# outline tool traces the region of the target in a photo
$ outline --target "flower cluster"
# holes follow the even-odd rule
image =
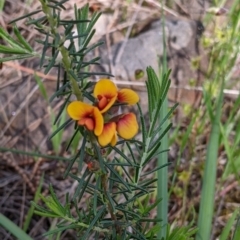
[[[69,104],[67,108],[67,112],[72,119],[77,121],[78,125],[83,126],[90,131],[94,131],[93,132],[97,138],[100,145],[103,146],[110,144],[114,147],[117,143],[118,135],[124,139],[131,139],[137,134],[138,130],[138,125],[136,117],[134,113],[130,113],[122,114],[109,118],[108,116],[112,107],[113,107],[115,103],[125,103],[131,105],[136,104],[139,100],[139,96],[133,90],[129,89],[124,89],[118,90],[115,84],[111,80],[107,79],[100,79],[96,84],[94,88],[93,95],[96,100],[96,104],[92,105],[79,101],[74,101]]]

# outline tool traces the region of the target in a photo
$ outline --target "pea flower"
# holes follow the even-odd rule
[[[101,146],[108,146],[106,145],[111,144],[111,146],[115,146],[117,142],[117,139],[116,124],[115,122],[107,122],[109,123],[105,123],[103,129],[102,133],[98,136],[98,141]]]
[[[120,102],[121,103],[126,103],[130,105],[136,104],[139,100],[139,95],[138,97],[137,93],[130,89],[122,89],[118,91],[117,87],[116,86],[111,80],[107,79],[100,79],[96,84],[94,89],[93,94],[96,99],[98,99],[97,107],[98,107],[101,113],[104,113],[108,111],[113,105],[116,101]]]
[[[137,134],[138,130],[138,125],[136,117],[134,113],[129,113],[123,114],[116,116],[109,120],[104,123],[103,114],[107,112],[114,104],[116,102],[125,103],[131,105],[137,103],[139,100],[139,96],[133,90],[125,88],[125,89],[118,90],[115,84],[111,80],[107,79],[100,79],[96,84],[94,88],[93,95],[98,101],[95,106],[90,105],[86,103],[78,101],[74,101],[69,104],[67,108],[67,112],[72,119],[78,121],[78,125],[84,126],[90,131],[94,131],[95,136],[97,136],[99,144],[102,146],[106,146],[110,143],[113,147],[117,144],[118,135],[124,139],[131,139]]]
[[[117,142],[117,134],[124,139],[130,139],[134,137],[137,133],[139,128],[135,114],[131,113],[126,113],[128,114],[123,114],[113,119],[117,118],[117,120],[111,122],[105,123],[103,129],[102,134],[98,136],[98,141],[101,146],[105,146],[109,144],[112,146],[115,146]]]
[[[78,125],[83,126],[84,126],[90,131],[94,131],[94,135],[98,136],[102,133],[103,129],[104,122],[103,117],[101,113],[98,108],[83,102],[79,101],[73,101],[68,105],[67,110],[68,113],[71,118],[78,121]]]

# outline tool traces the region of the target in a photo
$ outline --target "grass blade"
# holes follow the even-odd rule
[[[240,238],[240,218],[238,215],[238,218],[235,229],[233,240],[239,240]]]
[[[168,220],[168,167],[163,167],[165,168],[160,168],[157,173],[158,180],[157,185],[157,199],[162,199],[162,201],[158,204],[157,209],[157,217],[158,219],[162,219],[162,225],[161,229],[158,233],[158,239],[166,239]],[[165,80],[164,75],[167,71],[167,53],[165,29],[165,20],[163,16],[162,20],[163,42],[163,51],[162,74],[162,82],[160,82],[161,87],[166,84],[163,80]],[[164,116],[168,115],[168,102],[167,98],[163,99],[162,108],[161,106],[159,117],[159,122],[163,122],[162,129],[166,129],[168,125],[168,121],[167,119],[164,123]],[[159,168],[160,166],[168,164],[168,152],[163,152],[159,158],[157,163]],[[166,134],[162,139],[162,143],[159,148],[160,151],[163,151],[169,148],[169,141],[168,134]],[[163,12],[163,8],[160,10],[162,11],[162,15],[164,16]],[[163,4],[163,1],[161,1],[161,4]],[[162,130],[161,132],[158,134],[161,134]]]
[[[212,226],[212,220],[214,208],[214,199],[215,193],[216,177],[217,167],[218,149],[218,145],[220,133],[220,128],[219,123],[221,120],[221,111],[222,107],[223,99],[224,79],[222,78],[221,88],[217,104],[216,114],[212,124],[212,128],[210,136],[210,140],[207,149],[207,153],[204,174],[203,181],[203,185],[201,193],[200,210],[198,220],[198,231],[196,236],[196,240],[210,239],[210,237]]]
[[[0,212],[0,225],[2,226],[11,233],[15,236],[16,236],[17,239],[22,240],[33,240],[30,236],[25,233],[25,232],[9,219],[2,214]]]
[[[229,236],[230,232],[236,218],[238,213],[238,209],[236,209],[229,220],[228,221],[221,234],[219,240],[227,240]],[[239,238],[240,237],[236,238],[239,239]]]

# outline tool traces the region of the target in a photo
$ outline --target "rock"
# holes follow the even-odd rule
[[[165,22],[165,29],[167,49],[167,54],[168,64],[172,71],[171,75],[172,85],[181,89],[172,88],[169,94],[169,100],[176,102],[187,103],[193,105],[198,104],[200,99],[197,91],[184,90],[184,88],[189,86],[190,80],[194,80],[200,87],[202,80],[202,75],[192,67],[191,60],[200,56],[200,48],[198,40],[203,28],[197,21],[182,19],[168,18]],[[162,59],[163,55],[163,36],[162,21],[159,20],[152,23],[149,30],[138,35],[137,37],[131,38],[126,42],[123,41],[113,45],[111,48],[112,61],[110,61],[108,52],[105,46],[100,47],[101,65],[106,72],[111,72],[115,75],[115,79],[120,80],[129,81],[129,85],[133,82],[143,82],[147,80],[146,68],[149,66],[153,67],[156,72],[159,73],[159,59]],[[136,87],[132,86],[133,89],[142,91],[142,99],[146,99],[145,87]],[[140,71],[142,72],[140,79],[136,73]],[[146,100],[143,104],[147,105]]]

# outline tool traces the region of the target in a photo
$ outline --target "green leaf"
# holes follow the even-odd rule
[[[8,43],[12,48],[17,49],[22,49],[22,47],[16,40],[12,38],[12,36],[7,33],[1,26],[0,28],[0,37]]]
[[[20,55],[15,55],[13,56],[0,58],[0,63],[14,60],[18,60],[28,58],[34,57],[36,55],[34,54],[22,54]]]
[[[81,137],[79,129],[79,127],[77,127],[77,128],[69,141],[69,142],[66,148],[66,150],[67,152],[69,148],[72,144],[73,143],[74,147],[73,145],[73,149],[74,151],[72,152],[76,152],[76,150],[80,141],[80,137]]]
[[[85,155],[85,146],[87,142],[88,137],[86,131],[84,135],[83,133],[83,138],[81,147],[79,156],[78,167],[79,171],[83,170],[82,169],[82,166],[84,161]]]
[[[38,75],[34,74],[34,78],[36,81],[38,85],[40,91],[44,99],[48,102],[48,97],[47,92],[43,84],[43,83]]]
[[[162,168],[166,167],[170,165],[171,165],[171,163],[167,163],[154,169],[143,174],[142,175],[141,177],[143,177],[155,172]]]
[[[212,124],[210,136],[207,148],[207,151],[204,171],[203,182],[201,193],[200,207],[198,219],[198,231],[196,236],[196,240],[209,239],[211,235],[212,223],[213,214],[215,201],[214,200],[215,192],[217,167],[218,155],[219,142],[220,130],[219,124],[221,121],[221,116],[224,96],[223,91],[225,84],[225,77],[222,76],[220,79],[221,83],[221,89],[217,101],[217,107],[215,115]]]
[[[130,216],[135,219],[137,220],[141,219],[141,216],[138,214],[134,212],[123,207],[117,206],[116,205],[116,209],[125,213],[129,216]],[[130,202],[129,200],[128,202]]]
[[[171,128],[172,127],[172,123],[169,123],[164,130],[165,131],[161,131],[160,134],[161,135],[157,137],[157,140],[156,138],[152,144],[151,142],[151,146],[150,144],[148,151],[150,152],[155,148],[156,144],[159,144],[164,136],[166,135]]]
[[[128,174],[128,170],[125,169],[124,166],[132,166],[129,164],[124,163],[120,163],[120,161],[116,158],[114,158],[117,162],[118,163],[113,163],[113,166],[115,164],[121,167],[128,178],[130,182],[134,182],[133,181],[129,173]],[[135,165],[135,167],[138,167],[138,165]],[[112,165],[111,162],[110,165]]]
[[[26,49],[18,48],[20,47],[16,48],[12,48],[7,46],[1,45],[0,46],[0,53],[7,54],[26,54],[28,53],[24,50]]]
[[[6,0],[2,0],[1,2],[0,0],[0,14],[2,12],[4,7],[5,1]]]
[[[233,240],[239,240],[240,238],[240,218],[238,215],[237,223],[236,223],[234,235]]]
[[[104,204],[97,213],[95,217],[92,221],[84,235],[80,238],[83,240],[87,240],[89,238],[87,238],[90,233],[90,232],[95,225],[98,220],[99,220],[106,208],[106,207]]]
[[[98,189],[102,188],[101,187],[101,178],[99,178],[101,177],[97,178],[97,181],[95,185],[95,189],[93,199],[93,210],[95,216],[97,214],[98,200],[98,194],[99,196]]]
[[[55,3],[56,6],[60,6],[63,10],[67,10],[66,9],[63,5],[65,3],[69,1],[70,0],[63,0],[59,2],[60,1],[55,0],[51,0],[51,2]]]
[[[147,214],[157,206],[162,200],[163,199],[159,199],[155,201],[156,202],[150,205],[149,204],[147,208],[145,208],[144,214],[143,212],[144,215]]]
[[[89,47],[88,48],[85,52],[84,50],[84,55],[85,55],[90,52],[94,49],[104,44],[106,42],[102,41],[99,41],[101,42],[98,42]]]
[[[15,25],[13,29],[16,36],[19,41],[25,49],[29,51],[29,52],[33,52],[34,51],[27,41],[25,39],[21,34],[18,29],[16,25]]]
[[[152,140],[160,131],[163,125],[169,118],[173,112],[174,112],[178,105],[178,103],[174,104],[174,105],[166,115],[164,118],[163,116],[163,118],[160,123],[159,123],[157,128],[153,130],[153,133],[151,135]]]
[[[149,231],[145,233],[146,237],[149,238],[153,236],[158,232],[160,231],[162,227],[161,226],[160,224],[157,224],[155,225],[149,229]],[[180,240],[179,238],[178,240]]]
[[[81,149],[80,149],[75,156],[71,159],[65,172],[63,176],[64,179],[67,177],[73,165],[77,159],[80,153]],[[85,141],[84,144],[85,146]]]
[[[59,218],[60,216],[58,214],[54,213],[43,212],[36,210],[35,209],[34,213],[40,216],[44,217],[55,218]]]
[[[75,194],[74,193],[73,199],[79,198],[78,199],[79,202],[82,198],[84,194],[87,187],[89,187],[89,185],[88,185],[90,180],[92,176],[92,173],[89,174],[89,172],[86,168],[86,172],[85,170],[83,177],[80,179],[79,184],[77,187]],[[74,178],[74,177],[75,176],[70,173],[69,175]],[[88,174],[88,177],[86,181],[84,179]]]
[[[2,226],[13,235],[18,239],[21,240],[34,240],[20,228],[14,223],[9,219],[2,214],[0,212],[0,225]]]
[[[43,65],[47,49],[49,48],[49,44],[48,40],[49,36],[49,33],[47,33],[45,39],[43,43],[44,44],[42,52],[42,55],[40,61],[40,65],[39,63],[40,67],[40,69]],[[54,49],[53,45],[52,48]],[[55,42],[55,39],[54,40]]]
[[[28,211],[25,218],[23,228],[24,231],[26,232],[28,228],[32,218],[34,211],[34,205],[31,205],[31,206]],[[44,178],[44,174],[42,174],[37,190],[34,196],[34,200],[33,200],[36,204],[40,198],[40,194],[42,187]]]
[[[55,119],[53,124],[55,125],[57,122],[59,118],[62,114],[65,109],[66,106],[69,102],[70,96],[71,98],[71,92],[66,98],[64,102],[60,108],[60,109]]]
[[[70,84],[68,83],[70,82],[66,82],[65,84],[58,89],[58,91],[57,91],[50,97],[49,102],[51,103],[55,98],[56,97],[60,96],[62,93],[63,95],[63,93],[66,89],[67,88],[68,88]]]
[[[66,211],[64,207],[63,207],[55,193],[51,184],[50,185],[49,189],[52,197],[52,199],[55,203],[58,210],[58,212],[62,213],[61,214],[61,216],[65,216],[66,215]]]
[[[143,115],[140,104],[138,102],[137,104],[138,110],[140,114],[141,127],[142,135],[142,139],[143,143],[144,151],[146,151],[146,145],[147,131],[145,121],[144,115]]]
[[[58,232],[62,232],[69,229],[75,229],[79,227],[77,224],[73,223],[72,224],[65,226],[57,227],[56,229],[52,230],[49,231],[43,234],[43,236],[47,236],[58,233]]]
[[[29,17],[38,13],[42,11],[43,10],[38,10],[34,11],[30,13],[15,19],[9,22],[9,24],[11,24],[25,18]]]
[[[72,119],[69,119],[64,123],[55,131],[47,138],[49,139],[53,138],[58,132],[67,126],[72,122]]]
[[[60,26],[61,24],[65,24],[74,23],[72,24],[78,23],[82,23],[89,22],[91,21],[86,19],[84,20],[61,20],[60,22]]]
[[[38,210],[34,210],[34,213],[41,216],[54,217],[52,218],[59,217],[59,215],[54,212],[48,210],[36,204],[35,202],[31,201],[31,205],[33,205],[35,209],[36,209]],[[47,200],[47,199],[40,195],[41,198],[46,204]]]
[[[45,68],[44,74],[47,74],[50,70],[55,64],[56,59],[59,53],[59,49],[58,51],[57,49],[54,55],[51,59],[51,60],[47,65],[46,70]]]
[[[116,152],[124,159],[132,166],[134,166],[134,165],[129,159],[129,157],[128,157],[121,151],[116,147],[112,147],[112,146],[110,147],[116,151],[114,152]]]
[[[228,221],[220,235],[219,240],[225,240],[229,239],[230,233],[235,221],[239,211],[240,210],[236,209],[229,220]]]
[[[129,192],[133,192],[132,191],[129,186],[128,183],[126,183],[123,179],[114,169],[115,168],[113,168],[109,165],[105,163],[105,165],[117,178],[124,186],[127,190],[128,189]]]

